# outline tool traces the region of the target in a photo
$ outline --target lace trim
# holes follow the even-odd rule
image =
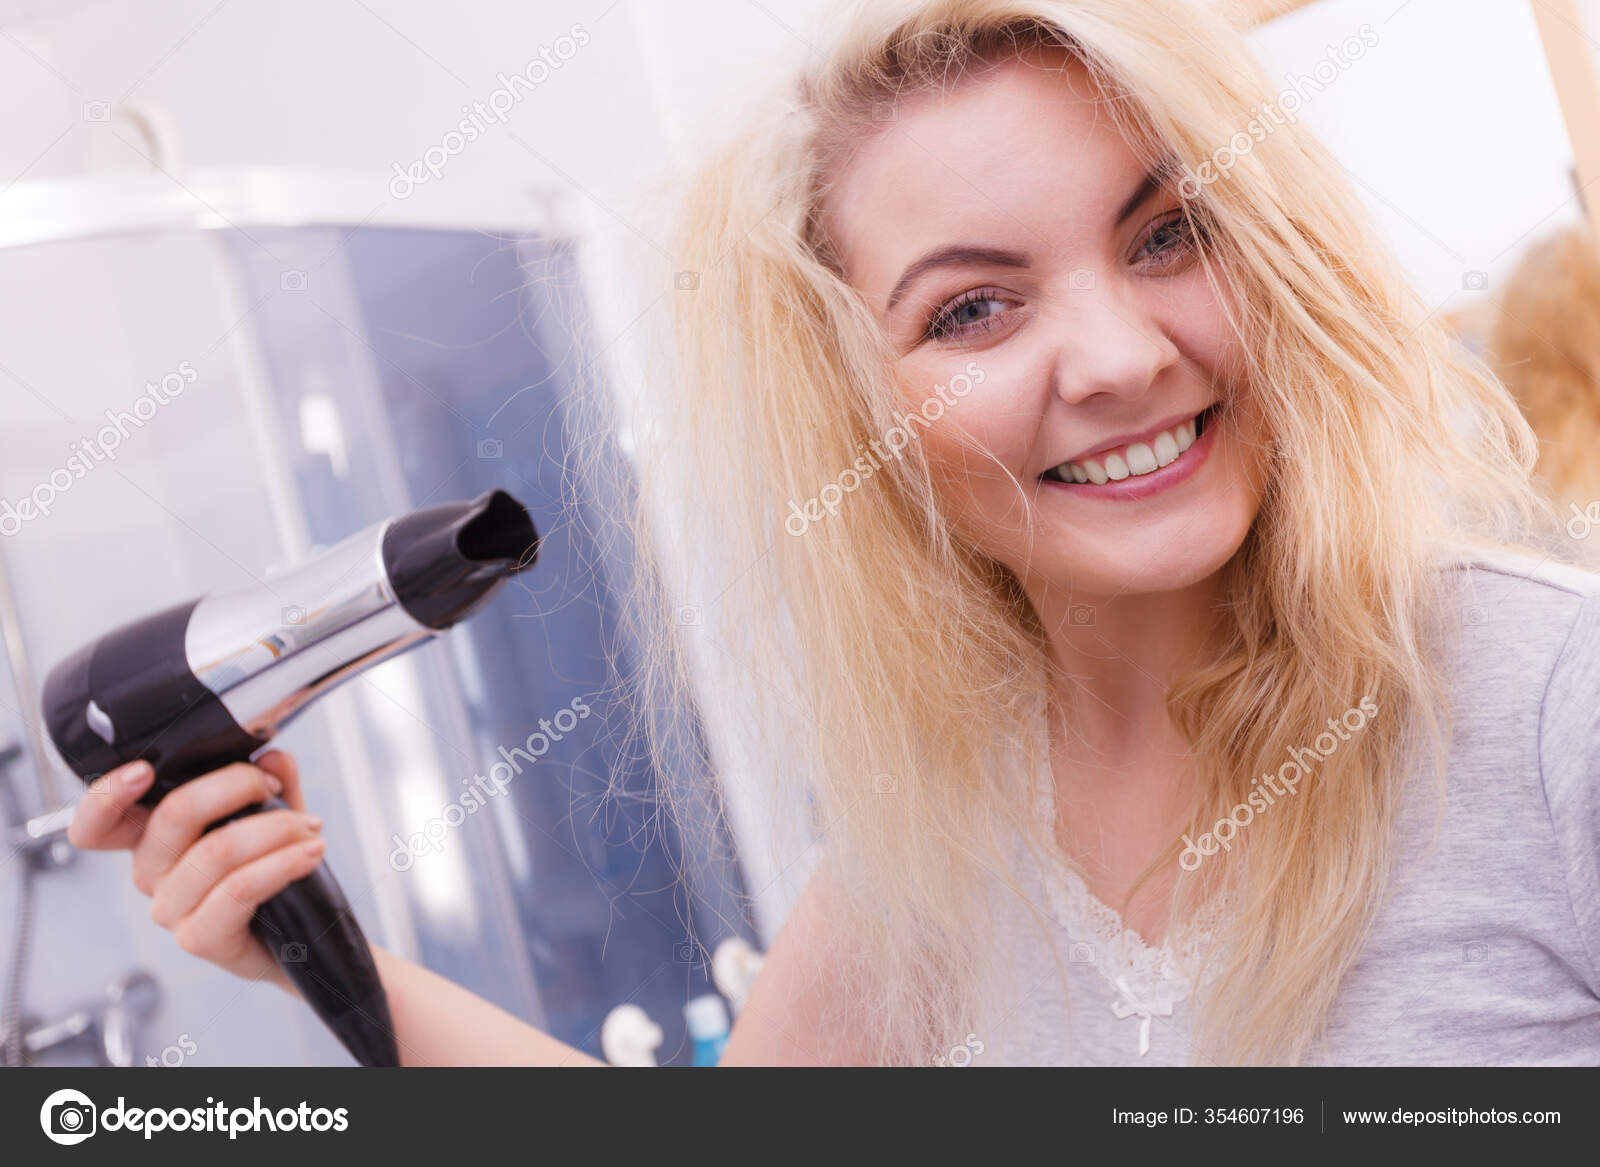
[[[1139,1055],[1147,1055],[1152,1017],[1172,1015],[1175,1006],[1190,996],[1201,980],[1210,980],[1210,969],[1203,969],[1204,954],[1218,931],[1222,908],[1216,905],[1192,925],[1171,929],[1160,945],[1152,947],[1135,931],[1126,927],[1120,914],[1097,898],[1055,845],[1055,814],[1053,784],[1047,779],[1040,784],[1035,800],[1037,820],[1045,848],[1046,869],[1040,872],[1053,912],[1074,943],[1069,959],[1091,963],[1116,994],[1110,1007],[1117,1018],[1139,1017]]]

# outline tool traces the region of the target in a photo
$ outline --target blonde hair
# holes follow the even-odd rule
[[[1488,360],[1515,395],[1541,442],[1539,478],[1557,503],[1583,511],[1600,501],[1600,459],[1594,452],[1600,437],[1600,272],[1600,242],[1590,228],[1580,223],[1539,241],[1518,262],[1499,298],[1488,342]]]
[[[1047,644],[1013,573],[963,541],[944,511],[919,442],[799,538],[784,530],[790,505],[838,478],[905,406],[872,314],[829,250],[821,208],[844,155],[900,100],[1036,48],[1069,53],[1089,70],[1136,148],[1194,172],[1248,123],[1269,90],[1242,36],[1208,5],[1172,0],[876,0],[837,24],[837,42],[696,173],[682,206],[672,262],[698,281],[675,292],[680,394],[640,440],[640,541],[696,538],[660,528],[660,491],[714,539],[727,586],[692,600],[734,641],[760,728],[785,727],[797,748],[772,761],[773,780],[802,790],[826,839],[833,952],[851,971],[833,990],[880,1063],[921,1062],[965,1036],[981,1014],[993,956],[985,886],[1021,887],[1008,841],[1020,833],[1041,846],[1031,805],[1001,761],[1005,742],[1020,744],[1025,774],[1049,764],[1036,713],[1053,680]],[[1416,300],[1328,153],[1298,125],[1281,124],[1237,157],[1230,172],[1185,200],[1249,361],[1248,383],[1266,419],[1270,472],[1259,518],[1227,571],[1228,633],[1171,691],[1169,709],[1197,756],[1196,832],[1247,799],[1253,779],[1326,732],[1326,721],[1371,696],[1382,711],[1222,860],[1178,879],[1173,920],[1189,919],[1220,895],[1231,897],[1237,924],[1218,938],[1195,1035],[1197,1061],[1297,1061],[1309,1056],[1383,892],[1401,780],[1418,765],[1441,776],[1448,715],[1431,646],[1444,634],[1438,549],[1447,544],[1525,544],[1548,518],[1528,484],[1535,443],[1505,390]],[[668,572],[647,556],[638,564],[635,631],[648,645],[635,679],[657,750],[686,748],[658,714],[695,694]]]

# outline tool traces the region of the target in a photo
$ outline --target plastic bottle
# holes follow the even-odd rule
[[[691,1000],[683,1007],[687,1030],[693,1043],[692,1065],[697,1067],[714,1066],[721,1057],[729,1035],[730,1021],[726,1003],[717,994],[706,994]]]

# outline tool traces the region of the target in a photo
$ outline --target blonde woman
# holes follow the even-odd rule
[[[886,0],[866,6],[767,115],[705,166],[686,204],[677,266],[700,273],[699,289],[678,294],[684,397],[667,412],[670,509],[714,533],[728,586],[699,600],[730,639],[762,732],[786,735],[771,768],[811,799],[823,856],[771,951],[727,1048],[728,1063],[1594,1063],[1600,1060],[1600,582],[1558,562],[1559,528],[1528,484],[1535,443],[1504,389],[1417,304],[1331,159],[1274,98],[1240,34],[1209,8],[1179,0]],[[275,753],[195,782],[147,816],[132,803],[147,776],[131,768],[78,814],[76,843],[133,849],[135,881],[183,946],[247,978],[278,975],[245,928],[251,907],[315,864],[314,831],[293,814],[257,816],[202,837],[202,826],[278,784],[301,806],[293,763]],[[584,1057],[424,970],[383,954],[400,1047],[408,1063],[578,1062]],[[682,654],[657,619],[640,704],[689,699]]]

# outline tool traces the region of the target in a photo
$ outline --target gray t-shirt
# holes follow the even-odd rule
[[[1434,834],[1437,805],[1431,775],[1415,775],[1398,823],[1398,863],[1389,894],[1330,1014],[1327,1042],[1310,1061],[1338,1065],[1600,1065],[1600,575],[1510,555],[1473,556],[1451,571],[1458,628],[1449,676],[1455,720],[1449,754],[1445,811]],[[1046,919],[1046,936],[1013,896],[997,899],[998,950],[1008,974],[971,1037],[983,1045],[973,1064],[1171,1065],[1189,1062],[1191,1007],[1181,954],[1146,946],[1064,866],[1024,863],[1024,885]]]

